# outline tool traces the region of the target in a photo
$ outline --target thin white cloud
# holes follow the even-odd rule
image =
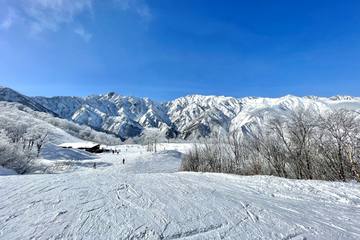
[[[114,0],[114,1],[122,10],[127,11],[131,11],[137,14],[141,17],[147,20],[151,19],[152,18],[152,14],[150,9],[148,5],[145,0]]]
[[[0,25],[0,29],[6,30],[11,28],[13,25],[17,16],[16,15],[15,11],[11,8],[9,8],[6,16],[1,22]]]
[[[74,32],[81,37],[84,41],[89,42],[92,38],[92,34],[88,32],[82,27],[79,27],[75,28]]]
[[[46,31],[56,32],[65,25],[69,25],[73,27],[74,33],[78,35],[86,41],[90,41],[92,37],[91,33],[83,27],[79,27],[78,19],[81,15],[93,13],[95,1],[105,1],[103,0],[15,0],[3,0],[2,5],[12,10],[4,19],[0,19],[0,29],[9,29],[16,23],[22,22],[30,30],[31,34],[36,35]],[[144,0],[106,0],[114,3],[114,6],[120,6],[119,10],[124,11],[132,12],[142,18],[147,20],[151,19],[152,15],[149,7]]]
[[[0,29],[9,29],[16,24],[25,26],[34,35],[47,31],[51,31],[56,32],[65,25],[75,24],[77,19],[82,14],[87,14],[92,13],[93,3],[96,0],[15,0],[0,0],[0,7],[9,9],[7,14],[2,20],[0,17]]]
[[[93,2],[93,0],[23,0],[22,9],[21,9],[27,19],[30,23],[30,26],[33,32],[38,33],[47,30],[53,31],[57,31],[62,25],[71,23],[75,21],[75,18],[84,13],[91,11]]]

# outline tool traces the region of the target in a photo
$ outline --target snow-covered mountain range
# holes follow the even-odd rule
[[[122,96],[113,92],[102,95],[96,95],[85,97],[28,97],[8,88],[0,88],[0,101],[18,102],[38,111],[44,111],[80,124],[87,125],[94,129],[116,134],[124,139],[140,135],[148,129],[157,129],[165,136],[172,138],[178,137],[185,139],[191,139],[206,136],[215,131],[227,131],[238,128],[251,129],[252,124],[261,124],[270,117],[277,116],[285,116],[294,108],[301,107],[319,112],[327,111],[333,108],[342,108],[360,110],[360,97],[338,96],[329,98],[309,96],[305,97],[299,97],[290,95],[279,98],[257,98],[253,97],[241,98],[218,96],[212,96],[192,95],[179,98],[172,101],[161,103],[145,98]]]

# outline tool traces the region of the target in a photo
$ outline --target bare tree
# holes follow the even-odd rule
[[[298,179],[313,179],[313,169],[311,155],[311,150],[313,135],[315,131],[317,120],[317,114],[309,110],[302,108],[298,108],[292,111],[291,110],[289,117],[282,119],[278,118],[272,121],[270,125],[272,129],[283,144],[285,148],[289,159],[290,165],[295,167],[294,171]]]
[[[146,143],[147,147],[147,151],[152,152],[157,152],[158,148],[158,143],[161,137],[161,134],[156,130],[154,131],[150,131],[145,134],[142,141]]]
[[[282,177],[302,179],[346,180],[353,179],[360,181],[360,128],[358,116],[355,112],[343,110],[335,110],[322,116],[312,111],[302,108],[296,108],[286,117],[278,117],[268,120],[265,126],[252,126],[251,134],[243,134],[240,129],[232,131],[227,135],[216,134],[196,145],[183,159],[182,170],[235,173],[240,174],[269,174]]]
[[[344,181],[349,178],[357,178],[359,181],[359,162],[357,158],[359,151],[359,135],[360,131],[358,117],[356,113],[351,111],[340,109],[342,110],[336,110],[321,118],[321,126],[322,134],[318,143],[320,152],[325,159],[328,167],[334,174],[334,178],[336,178]]]

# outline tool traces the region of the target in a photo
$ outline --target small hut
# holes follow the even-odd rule
[[[70,148],[84,150],[88,152],[95,153],[102,153],[103,151],[103,150],[100,146],[100,144],[89,142],[79,142],[77,143],[64,143],[59,145],[59,147],[64,148]]]

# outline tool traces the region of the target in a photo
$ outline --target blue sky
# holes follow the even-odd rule
[[[189,94],[208,94],[237,96],[259,96],[276,97],[288,94],[301,95],[360,95],[360,1],[314,0],[289,1],[285,0],[150,0],[0,0],[0,85],[8,86],[28,95],[88,95],[114,91],[124,95],[145,96],[158,100],[166,100]]]

